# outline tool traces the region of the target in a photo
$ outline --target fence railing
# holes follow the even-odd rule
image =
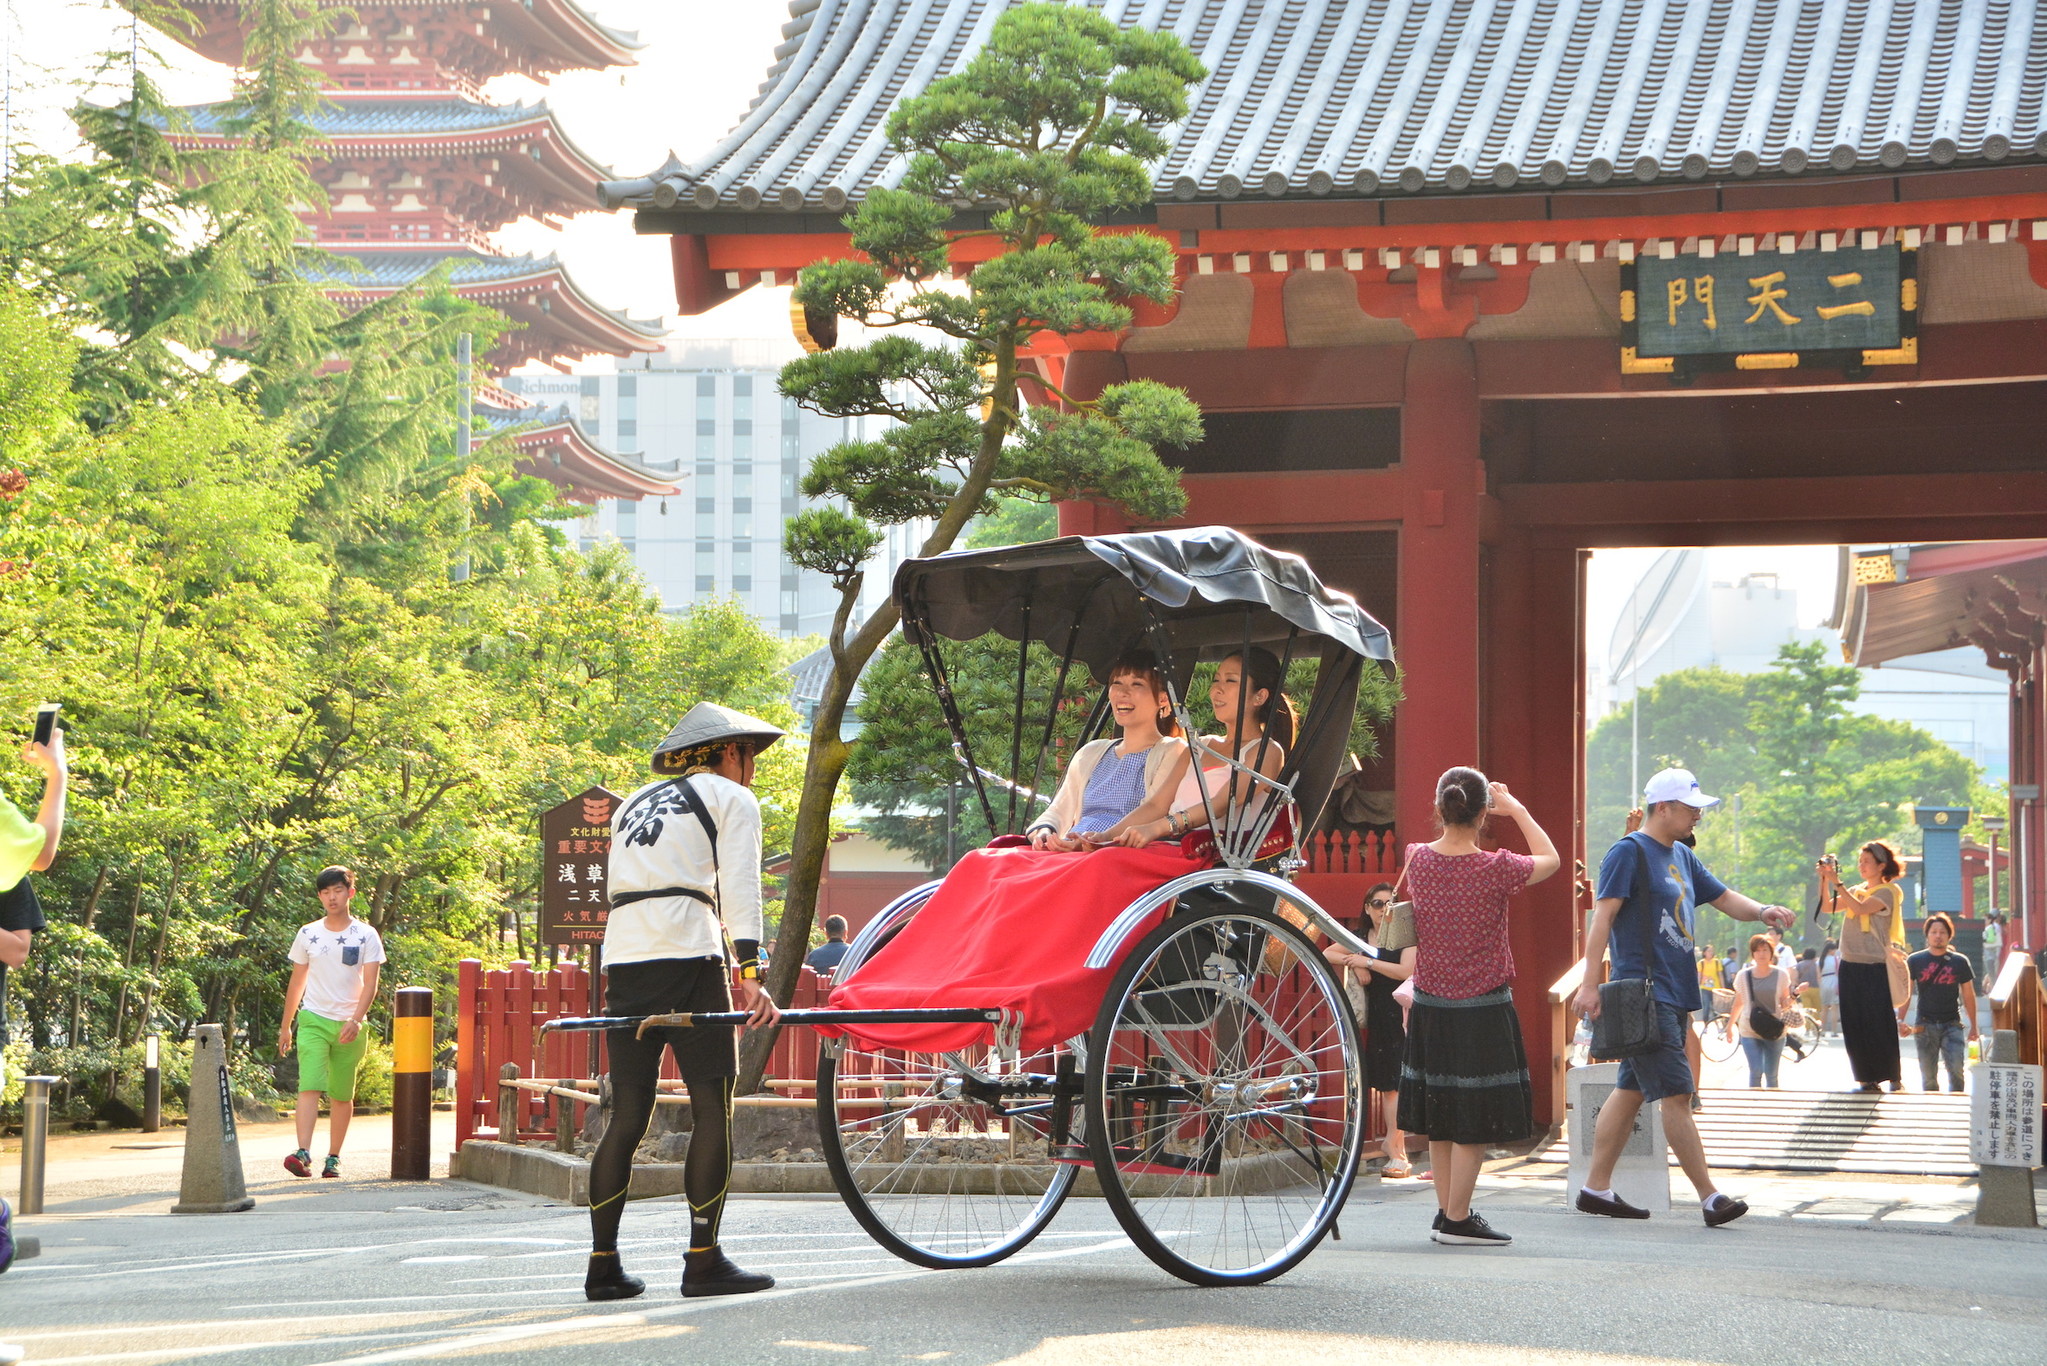
[[[1312,835],[1304,842],[1303,851],[1308,861],[1307,872],[1318,874],[1353,874],[1392,877],[1399,869],[1400,849],[1393,831],[1323,831]]]
[[[597,1067],[592,1071],[590,1034],[550,1034],[542,1042],[539,1028],[549,1020],[590,1014],[590,974],[576,965],[536,970],[525,961],[489,971],[472,958],[458,964],[456,1107],[457,1147],[471,1138],[506,1138],[506,1119],[514,1121],[518,1139],[554,1139],[562,1115],[580,1126],[589,1105],[586,1100],[570,1098],[568,1108],[549,1103],[558,1098],[537,1090],[521,1090],[518,1100],[501,1111],[499,1078],[505,1063],[516,1065],[520,1077],[592,1082],[606,1070],[602,1036],[597,1036]],[[814,1084],[818,1042],[813,1028],[792,1025],[781,1030],[767,1071],[777,1092],[805,1092]],[[805,966],[788,1007],[822,1006],[829,988]],[[672,1059],[664,1053],[661,1076],[676,1081]]]

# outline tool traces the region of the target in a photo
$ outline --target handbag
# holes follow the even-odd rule
[[[1783,1018],[1759,1004],[1755,1004],[1751,1006],[1748,1024],[1751,1030],[1760,1040],[1773,1041],[1784,1036],[1786,1026]]]
[[[1594,1021],[1590,1052],[1594,1059],[1605,1061],[1643,1056],[1663,1046],[1652,981],[1645,977],[1609,980],[1599,987],[1600,1013]],[[1639,840],[1635,840],[1645,893],[1650,884],[1647,856]],[[1645,945],[1645,963],[1652,961]]]
[[[1912,998],[1912,981],[1907,956],[1902,946],[1891,940],[1886,946],[1886,965],[1891,1003],[1894,1010],[1903,1008]]]

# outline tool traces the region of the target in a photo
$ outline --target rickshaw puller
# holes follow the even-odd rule
[[[630,795],[614,813],[608,883],[611,906],[604,938],[606,1010],[616,1016],[729,1011],[732,1007],[721,927],[729,933],[749,1027],[772,1024],[780,1014],[760,983],[761,817],[752,789],[757,755],[784,736],[779,727],[706,701],[693,707],[654,751],[652,765],[658,779]],[[719,1246],[719,1226],[730,1181],[732,1092],[737,1072],[736,1029],[725,1027],[606,1031],[613,1110],[589,1169],[593,1249],[584,1287],[589,1301],[616,1300],[640,1295],[645,1283],[623,1271],[616,1242],[635,1153],[653,1113],[662,1049],[669,1049],[689,1090],[694,1125],[683,1172],[691,1235],[680,1292],[687,1297],[752,1293],[771,1288],[774,1277],[737,1268]]]

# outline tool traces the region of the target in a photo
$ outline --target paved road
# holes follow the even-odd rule
[[[880,1253],[832,1200],[764,1197],[734,1201],[727,1225],[734,1254],[783,1278],[775,1293],[738,1300],[683,1301],[676,1295],[684,1222],[676,1201],[636,1203],[624,1223],[627,1263],[654,1287],[639,1302],[591,1307],[579,1295],[587,1224],[584,1213],[459,1183],[273,1182],[250,1161],[259,1208],[236,1216],[167,1216],[169,1153],[113,1148],[99,1158],[72,1147],[52,1162],[54,1213],[30,1222],[46,1251],[0,1279],[0,1336],[24,1343],[35,1362],[369,1363],[460,1358],[519,1363],[649,1362],[750,1363],[929,1360],[964,1364],[1110,1362],[1132,1366],[1223,1356],[1233,1363],[1498,1362],[1509,1345],[1517,1362],[1623,1361],[2039,1363],[2047,1336],[2047,1233],[1978,1230],[1961,1225],[1974,1196],[1962,1181],[1796,1181],[1736,1173],[1728,1183],[1754,1198],[1760,1214],[1726,1230],[1706,1231],[1688,1206],[1645,1224],[1613,1224],[1564,1213],[1554,1168],[1504,1167],[1488,1175],[1481,1206],[1518,1239],[1511,1249],[1446,1249],[1426,1241],[1432,1197],[1425,1183],[1361,1183],[1343,1222],[1344,1237],[1273,1286],[1199,1291],[1165,1276],[1122,1240],[1099,1201],[1073,1201],[1037,1245],[988,1271],[925,1273]],[[99,1160],[128,1164],[118,1175],[99,1172]],[[251,1132],[252,1150],[282,1140]],[[379,1132],[364,1126],[364,1156]]]

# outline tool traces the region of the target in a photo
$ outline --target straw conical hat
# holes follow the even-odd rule
[[[663,763],[664,756],[709,745],[751,742],[757,754],[783,737],[785,732],[774,725],[722,705],[706,701],[698,703],[676,725],[653,752],[653,765],[656,772],[670,771]]]

